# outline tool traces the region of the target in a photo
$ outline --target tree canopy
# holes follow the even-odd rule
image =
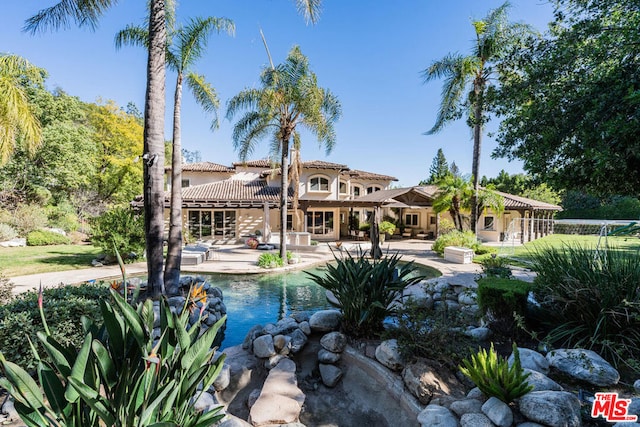
[[[535,42],[530,49],[521,50],[505,64],[500,94],[496,98],[499,104],[497,111],[503,118],[497,137],[499,145],[492,156],[523,160],[525,169],[537,179],[544,181],[556,188],[577,189],[603,195],[622,194],[640,196],[640,66],[640,6],[636,0],[557,0],[555,18],[548,37]]]

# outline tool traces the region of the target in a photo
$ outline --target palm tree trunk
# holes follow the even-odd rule
[[[286,262],[286,244],[287,210],[288,186],[288,164],[289,140],[283,138],[281,144],[282,144],[281,163],[281,184],[280,207],[281,216],[280,219],[280,255],[282,260]]]
[[[474,141],[473,150],[472,169],[474,193],[472,197],[470,226],[471,230],[475,235],[477,226],[476,225],[478,217],[478,202],[479,180],[479,169],[480,159],[482,130],[483,84],[478,78],[474,82],[475,101],[474,110]]]
[[[183,77],[180,71],[177,77],[174,101],[173,128],[172,155],[171,193],[170,208],[170,218],[168,242],[168,249],[165,269],[164,274],[165,288],[170,289],[178,285],[180,277],[181,260],[183,239],[182,230],[182,194],[181,175],[182,167],[181,144],[181,111],[182,81]]]
[[[144,135],[144,153],[146,157],[144,169],[144,198],[146,249],[148,277],[147,288],[149,297],[155,298],[164,292],[163,273],[164,199],[164,126],[165,102],[165,49],[166,41],[165,0],[152,0],[150,7],[149,32],[149,50],[147,70],[147,84],[145,100]]]

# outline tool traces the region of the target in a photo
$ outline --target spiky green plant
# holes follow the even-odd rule
[[[464,359],[461,366],[459,368],[462,373],[473,381],[480,390],[488,397],[496,397],[507,404],[531,391],[534,387],[528,384],[527,379],[530,374],[524,372],[521,366],[517,345],[513,343],[514,362],[510,367],[506,358],[500,357],[495,350],[492,343],[489,352],[485,349],[481,349],[469,359]]]
[[[359,337],[373,337],[383,332],[383,320],[394,312],[393,304],[401,295],[403,289],[423,279],[423,277],[410,275],[416,268],[412,262],[399,266],[400,257],[397,253],[390,256],[385,256],[378,260],[369,259],[361,252],[356,258],[347,252],[345,256],[341,258],[334,253],[336,264],[327,264],[327,274],[322,276],[311,273],[307,273],[314,282],[333,293],[339,303],[343,314],[342,327],[347,334]]]

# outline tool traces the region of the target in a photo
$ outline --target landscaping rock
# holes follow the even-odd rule
[[[425,359],[419,359],[406,365],[402,372],[402,378],[407,389],[423,404],[429,404],[434,397],[450,396],[455,397],[462,397],[462,386],[458,389],[453,388],[458,382],[450,371],[433,361]]]
[[[561,391],[564,389],[560,385],[545,375],[537,371],[526,368],[522,370],[530,375],[527,380],[529,385],[533,386],[533,391]]]
[[[308,340],[307,335],[300,329],[296,329],[291,335],[291,352],[294,354],[299,352],[304,346]]]
[[[273,338],[271,335],[263,335],[256,338],[253,342],[253,352],[256,357],[261,358],[268,358],[272,356],[276,355]]]
[[[549,374],[549,366],[550,368],[549,360],[544,356],[536,351],[526,348],[520,348],[519,346],[518,350],[520,361],[521,367],[530,369],[541,373],[545,375]],[[513,353],[508,358],[509,367],[513,364],[515,360]]]
[[[577,427],[582,425],[580,410],[580,402],[576,396],[568,392],[560,391],[533,391],[520,398],[519,405],[520,412],[528,419],[550,427]]]
[[[224,418],[217,424],[214,425],[217,427],[253,427],[249,423],[237,417],[230,414],[226,414]]]
[[[294,318],[288,317],[278,321],[275,326],[275,330],[271,335],[276,335],[280,334],[285,335],[290,333],[298,328],[298,323]]]
[[[321,332],[330,332],[338,329],[342,315],[340,311],[334,310],[322,310],[313,314],[309,320],[309,324],[312,331]]]
[[[301,321],[299,325],[300,330],[306,335],[309,336],[311,333],[311,329],[308,321]]]
[[[461,416],[460,421],[460,427],[495,427],[495,424],[491,422],[491,420],[485,415],[481,413],[466,413]]]
[[[599,355],[593,351],[584,349],[560,349],[550,351],[546,357],[552,367],[576,379],[584,381],[597,386],[605,387],[617,384],[620,378],[618,371]]]
[[[482,404],[484,403],[479,400],[466,398],[468,399],[458,400],[454,402],[450,405],[449,409],[461,417],[466,414],[479,413],[481,412]]]
[[[250,422],[254,427],[292,423],[298,421],[301,409],[305,399],[304,393],[297,387],[296,372],[296,366],[294,362],[286,358],[280,361],[269,373],[257,400],[251,408],[250,413]]]
[[[636,379],[633,385],[634,390],[636,393],[640,393],[640,379],[637,380]]]
[[[498,427],[510,427],[513,422],[513,413],[507,404],[495,397],[490,397],[481,407],[482,412]]]
[[[319,369],[323,384],[328,387],[332,388],[335,387],[344,374],[341,369],[331,364],[319,363]]]
[[[469,337],[473,340],[478,342],[482,341],[486,341],[492,334],[491,329],[484,327],[479,327],[475,328],[472,328],[465,331],[464,334]]]
[[[225,389],[229,386],[230,382],[230,365],[224,363],[222,369],[219,374],[214,381],[213,386],[216,391],[221,391]]]
[[[277,353],[285,355],[289,353],[291,340],[290,336],[281,335],[277,335],[273,337],[274,348]]]
[[[347,344],[347,337],[343,334],[339,332],[332,332],[323,336],[320,341],[321,346],[325,349],[331,352],[336,353],[341,353],[345,348]]]
[[[458,421],[454,414],[450,410],[443,406],[437,405],[428,405],[418,416],[417,420],[421,425],[421,427],[458,427]]]
[[[253,342],[260,334],[263,329],[263,326],[259,325],[255,325],[248,331],[242,344],[242,348],[246,350],[252,351],[252,346]]]
[[[341,353],[336,353],[329,351],[325,349],[320,349],[318,353],[318,361],[321,363],[329,364],[333,364],[340,360],[341,355],[339,354]]]
[[[214,397],[208,392],[204,392],[194,401],[193,405],[196,411],[201,412],[208,412],[220,406]]]
[[[376,349],[375,353],[375,357],[378,361],[389,369],[397,371],[402,369],[404,365],[400,352],[398,347],[397,340],[391,339],[382,342]]]

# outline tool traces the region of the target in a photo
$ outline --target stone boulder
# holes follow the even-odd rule
[[[490,397],[481,407],[482,412],[498,427],[510,427],[514,420],[513,413],[508,405],[495,397]]]
[[[334,310],[322,310],[315,313],[310,317],[309,322],[310,327],[312,331],[319,332],[329,332],[337,330],[339,326],[342,315],[340,311]]]
[[[550,365],[548,360],[541,354],[534,350],[526,348],[518,348],[519,355],[521,367],[530,369],[541,373],[545,375],[549,374],[549,369]],[[515,359],[513,353],[508,358],[509,366],[513,365]]]
[[[343,352],[347,344],[347,337],[343,334],[339,332],[330,332],[322,337],[320,341],[321,346],[328,351],[335,353],[339,353]]]
[[[268,358],[276,355],[276,353],[274,345],[273,336],[269,335],[263,335],[256,338],[253,342],[253,352],[256,357],[261,358]]]
[[[560,349],[550,351],[546,357],[549,362],[550,366],[571,377],[578,380],[584,381],[597,386],[606,387],[614,385],[618,383],[620,376],[617,370],[599,355],[593,351],[584,349]]]
[[[460,427],[495,427],[495,424],[491,422],[491,420],[485,415],[481,413],[466,413],[461,416],[460,421]]]
[[[422,427],[458,427],[458,421],[454,414],[450,410],[443,406],[437,405],[428,405],[424,410],[420,412],[417,419],[421,426]]]
[[[429,404],[432,398],[446,396],[463,397],[462,386],[455,377],[449,370],[441,366],[437,362],[424,359],[419,359],[406,365],[402,372],[402,377],[406,387],[418,400],[422,404]]]
[[[580,410],[581,407],[579,399],[571,393],[563,391],[533,391],[523,396],[519,401],[519,410],[525,417],[532,421],[551,427],[577,427],[582,426]]]
[[[327,350],[323,348],[319,350],[318,355],[318,361],[321,363],[330,364],[334,364],[339,361],[341,357],[341,353],[335,353]]]
[[[537,371],[526,368],[522,369],[525,373],[529,373],[529,377],[526,379],[529,385],[533,386],[533,391],[561,391],[564,389],[560,385],[545,375]]]
[[[331,388],[335,387],[344,374],[341,369],[331,364],[320,363],[319,366],[320,375],[324,385]]]
[[[480,413],[483,404],[480,400],[469,398],[465,398],[467,399],[457,400],[451,403],[449,409],[455,413],[460,417],[466,414]]]
[[[404,367],[404,363],[401,356],[396,339],[392,339],[384,341],[376,348],[375,355],[376,360],[388,368],[395,371],[399,371]]]
[[[280,361],[269,373],[265,381],[259,396],[251,408],[250,413],[250,423],[255,427],[293,423],[299,421],[299,417],[305,398],[304,393],[297,387],[296,370],[295,362],[286,358]]]

